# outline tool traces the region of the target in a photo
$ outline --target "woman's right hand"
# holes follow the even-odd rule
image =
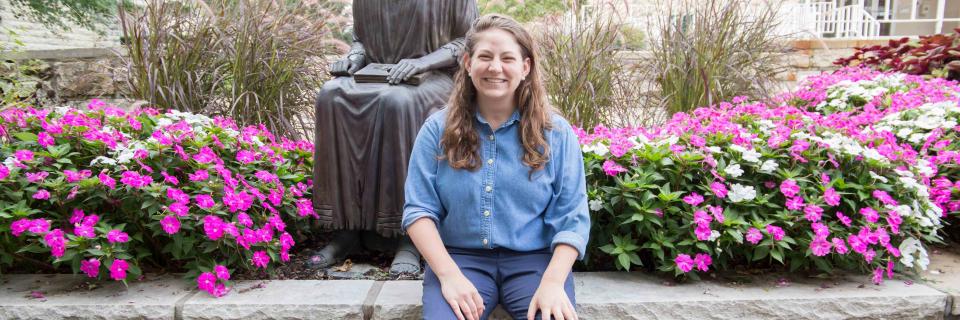
[[[460,272],[456,272],[455,274],[443,277],[438,277],[440,281],[442,294],[446,301],[451,307],[459,320],[479,320],[484,310],[483,300],[475,286]]]
[[[334,76],[350,76],[363,67],[364,65],[365,54],[353,53],[335,62],[329,66],[329,73]]]

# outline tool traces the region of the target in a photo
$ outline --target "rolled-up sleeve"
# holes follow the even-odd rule
[[[421,218],[428,218],[432,220],[438,225],[444,214],[443,208],[436,187],[436,178],[440,160],[437,159],[440,149],[439,142],[441,133],[440,122],[444,119],[437,114],[427,120],[421,128],[416,138],[409,163],[405,185],[405,201],[402,220],[402,227],[404,231],[417,220]]]
[[[554,191],[551,203],[546,210],[544,219],[547,226],[552,230],[554,235],[551,241],[551,252],[559,244],[566,244],[578,249],[578,260],[583,260],[591,226],[586,189],[584,163],[578,140],[569,124],[564,121],[556,124],[555,130],[561,130],[557,132],[558,142],[551,147],[556,148],[552,153],[555,158],[550,161],[557,161],[554,169],[558,171],[553,185]]]

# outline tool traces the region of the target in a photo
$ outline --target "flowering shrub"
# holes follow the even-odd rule
[[[917,75],[928,75],[955,80],[960,80],[960,28],[956,28],[952,34],[941,34],[921,36],[919,40],[912,40],[906,37],[889,41],[887,45],[878,45],[857,48],[853,55],[836,60],[834,64],[841,66],[864,66],[885,71],[895,71]]]
[[[890,140],[879,144],[874,134],[866,137],[851,135],[857,121],[866,122],[850,112],[826,115],[806,110],[827,99],[828,90],[809,90],[818,86],[823,89],[843,81],[874,76],[870,71],[850,70],[834,79],[820,79],[804,89],[781,98],[792,103],[748,103],[740,99],[711,108],[699,108],[691,114],[678,113],[665,126],[649,129],[611,129],[599,127],[590,133],[580,131],[588,174],[588,189],[594,222],[593,239],[598,252],[614,256],[619,269],[642,264],[647,254],[658,270],[697,277],[690,271],[746,265],[780,263],[791,270],[815,268],[829,272],[834,268],[871,270],[877,283],[897,269],[925,268],[929,261],[923,242],[939,242],[942,208],[930,200],[928,187],[919,181],[929,180],[934,174],[929,163],[919,161],[909,148]],[[863,93],[874,96],[882,94],[865,85]],[[860,109],[868,104],[854,102]]]
[[[83,110],[58,107],[55,111],[30,108],[13,108],[0,111],[0,172],[0,255],[4,255],[3,263],[50,260],[55,265],[65,265],[92,278],[105,277],[121,281],[140,276],[142,265],[188,271],[187,278],[196,279],[199,288],[217,297],[226,293],[231,269],[271,269],[276,263],[288,260],[294,234],[307,228],[305,217],[315,215],[309,195],[312,144],[277,139],[263,127],[238,128],[232,120],[171,111],[164,114],[150,108],[127,112],[94,100]]]

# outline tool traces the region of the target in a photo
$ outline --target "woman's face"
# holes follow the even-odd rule
[[[500,29],[491,29],[480,33],[472,55],[465,57],[465,64],[471,80],[477,91],[478,98],[486,98],[480,100],[497,100],[508,99],[512,101],[517,88],[530,71],[530,59],[522,56],[522,49],[512,34]]]

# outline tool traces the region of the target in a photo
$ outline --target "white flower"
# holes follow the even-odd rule
[[[708,241],[714,241],[720,237],[720,232],[716,230],[711,230],[711,233],[708,239]]]
[[[734,202],[738,202],[749,201],[755,199],[756,195],[756,190],[751,186],[744,186],[736,183],[731,186],[731,189],[728,194],[730,201]]]
[[[914,267],[914,261],[921,269],[925,270],[929,264],[929,258],[926,251],[918,240],[912,237],[906,239],[898,246],[901,253],[901,257],[900,262],[907,267]]]
[[[919,159],[917,162],[917,167],[916,165],[917,170],[922,176],[927,177],[932,177],[934,174],[934,170],[931,164],[928,160],[924,159]]]
[[[3,161],[3,163],[6,167],[11,168],[15,167],[16,163],[17,160],[14,157],[10,156]]]
[[[724,169],[724,172],[733,178],[736,178],[742,175],[744,171],[741,168],[739,164],[734,163],[729,165]]]
[[[603,156],[609,153],[609,149],[603,144],[599,142],[594,142],[594,143],[582,146],[582,151],[586,153],[594,153],[600,156]]]
[[[742,158],[746,161],[753,163],[759,163],[760,161],[759,156],[760,158],[761,154],[752,149],[749,149],[742,153]]]
[[[777,169],[779,165],[776,161],[771,160],[768,160],[764,161],[759,170],[759,171],[763,173],[770,174]]]
[[[171,119],[165,118],[160,118],[158,119],[157,120],[157,127],[161,127],[160,128],[173,124],[173,122]]]
[[[90,166],[95,166],[98,164],[103,164],[111,166],[113,166],[117,164],[117,160],[110,158],[102,156],[99,156],[95,158],[90,162]]]
[[[712,153],[722,153],[722,149],[716,146],[710,146],[706,148],[706,149]]]
[[[884,183],[887,183],[888,181],[889,180],[885,177],[879,175],[873,171],[869,171],[869,175],[874,179],[880,181]]]
[[[881,162],[885,162],[886,158],[875,149],[871,148],[868,148],[863,150],[862,154],[865,158]]]
[[[589,201],[589,207],[591,211],[598,211],[602,209],[603,207],[603,202],[595,199],[596,200],[593,200]]]

